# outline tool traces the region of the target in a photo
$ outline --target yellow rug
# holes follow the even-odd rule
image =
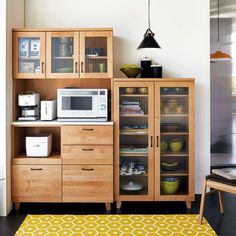
[[[198,220],[198,215],[28,215],[15,235],[18,236],[69,236],[67,235],[75,236],[79,235],[86,236],[104,236],[108,235],[123,236],[129,236],[133,235],[142,236],[155,236],[153,235],[176,236],[197,235],[199,236],[216,235],[216,234],[204,218],[203,225],[199,225]]]

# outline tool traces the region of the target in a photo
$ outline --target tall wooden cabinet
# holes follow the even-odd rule
[[[113,75],[113,33],[111,28],[103,29],[13,29],[13,112],[12,135],[12,201],[19,207],[20,202],[104,202],[108,211],[113,200],[113,122],[74,123],[51,121],[19,122],[18,117],[22,115],[18,103],[18,96],[21,92],[32,91],[40,94],[40,100],[49,100],[57,98],[57,89],[66,87],[87,88],[107,88],[111,95],[111,79]],[[52,133],[52,154],[46,158],[31,158],[26,156],[25,147],[25,136],[40,133]]]
[[[194,79],[166,79],[114,79],[113,83],[114,95],[115,148],[115,198],[118,209],[123,201],[185,201],[189,209],[191,207],[191,203],[194,199]]]

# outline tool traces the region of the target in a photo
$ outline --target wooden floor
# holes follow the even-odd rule
[[[0,235],[5,236],[13,236],[27,214],[105,214],[105,208],[103,204],[22,204],[19,213],[13,210],[8,217],[0,217]],[[217,193],[207,196],[205,208],[205,217],[217,234],[223,236],[236,236],[236,230],[235,224],[236,220],[236,196],[229,194],[225,194],[223,195],[225,207],[225,214],[220,216],[219,211],[218,198]],[[112,205],[111,214],[183,214],[187,213],[198,214],[200,202],[200,195],[198,195],[194,204],[191,210],[186,209],[185,203],[177,202],[168,203],[166,202],[158,202],[154,203],[146,202],[141,203],[139,202],[127,202],[123,204],[120,212],[117,212],[114,204]]]

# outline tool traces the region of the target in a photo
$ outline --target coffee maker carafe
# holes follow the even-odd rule
[[[21,115],[18,119],[18,120],[25,121],[34,121],[38,119],[39,119],[39,106],[40,96],[39,94],[32,91],[26,91],[28,92],[23,92],[18,95],[18,104],[21,108]]]

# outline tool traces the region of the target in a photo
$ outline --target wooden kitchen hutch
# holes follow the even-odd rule
[[[103,29],[13,29],[13,112],[12,135],[12,200],[18,209],[21,202],[101,202],[106,203],[106,209],[110,211],[110,205],[113,201],[117,201],[117,208],[121,207],[121,201],[185,201],[189,209],[194,198],[194,79],[165,78],[159,79],[113,79],[113,36],[112,29]],[[110,104],[110,122],[75,123],[71,124],[65,122],[51,121],[19,122],[20,110],[18,106],[18,96],[21,92],[32,91],[40,93],[40,100],[56,99],[57,89],[66,87],[91,88],[107,88],[109,92]],[[52,134],[52,154],[46,158],[30,158],[25,155],[25,137],[29,134],[37,134],[46,132]],[[177,190],[173,193],[168,192],[162,185],[166,178],[178,182]],[[175,165],[174,169],[170,169],[170,165]],[[165,163],[169,169],[163,168]],[[115,126],[113,136],[113,121]]]

